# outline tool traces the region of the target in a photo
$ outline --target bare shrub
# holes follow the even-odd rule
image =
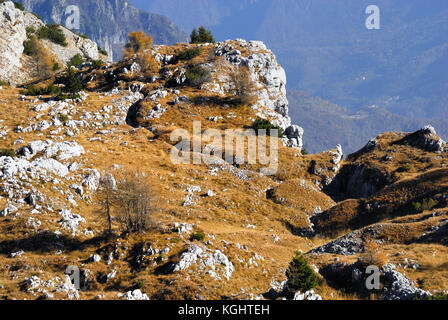
[[[150,230],[156,228],[157,226],[153,218],[153,215],[157,209],[157,199],[155,189],[149,182],[149,180],[146,174],[138,170],[125,172],[124,176],[119,180],[117,182],[117,210],[118,220],[125,228],[129,232],[140,232]]]
[[[101,207],[101,211],[107,219],[109,234],[112,234],[112,212],[116,218],[116,220],[125,231],[132,233],[147,231],[158,227],[152,216],[158,208],[158,200],[156,194],[155,187],[150,183],[147,175],[140,171],[125,170],[117,173],[117,180],[110,174],[105,174],[101,180],[99,196],[99,203]]]
[[[99,203],[102,209],[101,211],[105,216],[107,220],[108,226],[108,234],[111,235],[112,233],[112,218],[111,211],[113,207],[116,203],[117,193],[117,187],[115,179],[112,174],[108,173],[102,175],[104,176],[101,178],[99,192]]]
[[[229,75],[232,83],[234,87],[234,91],[233,93],[238,103],[243,104],[249,104],[253,102],[255,98],[255,87],[250,75],[249,69],[245,65],[232,70]]]
[[[30,56],[32,56],[35,67],[35,76],[40,80],[47,80],[52,76],[53,72],[52,68],[53,64],[53,59],[51,55],[40,40],[39,41],[34,35],[30,41],[28,50]]]

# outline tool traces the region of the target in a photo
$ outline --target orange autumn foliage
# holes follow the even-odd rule
[[[142,31],[137,32],[135,31],[128,34],[128,42],[125,46],[123,52],[124,57],[128,59],[135,59],[137,63],[141,66],[142,72],[146,75],[150,75],[156,72],[158,72],[159,66],[157,62],[152,54],[152,50],[153,39],[151,35],[147,35]]]

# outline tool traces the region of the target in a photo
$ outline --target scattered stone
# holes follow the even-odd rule
[[[140,289],[134,289],[136,290],[126,292],[126,293],[124,296],[126,300],[149,300],[148,296],[146,294],[142,293]]]

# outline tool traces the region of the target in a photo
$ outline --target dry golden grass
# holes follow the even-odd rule
[[[313,241],[294,236],[285,225],[285,220],[300,226],[306,227],[305,216],[297,220],[298,210],[274,203],[261,191],[277,185],[271,178],[256,174],[248,181],[243,181],[227,171],[220,172],[218,176],[211,176],[208,167],[201,165],[175,165],[170,162],[169,157],[172,145],[165,141],[172,128],[170,122],[175,122],[187,128],[196,112],[201,112],[204,118],[220,111],[219,107],[200,107],[196,109],[173,110],[167,117],[168,127],[161,123],[161,128],[155,132],[158,137],[145,129],[132,129],[126,125],[118,126],[116,132],[100,141],[87,140],[96,136],[94,130],[82,129],[75,141],[86,148],[86,154],[76,161],[86,168],[96,168],[101,172],[109,170],[114,163],[124,168],[138,168],[160,181],[162,210],[154,216],[164,226],[176,222],[195,223],[206,235],[210,234],[216,237],[213,247],[222,250],[235,264],[235,272],[230,282],[205,280],[190,274],[191,280],[185,280],[185,274],[155,275],[153,266],[141,273],[133,273],[128,262],[116,259],[110,267],[102,262],[85,266],[95,274],[117,269],[119,276],[113,286],[94,282],[91,290],[81,293],[82,299],[92,299],[101,294],[110,299],[117,299],[117,293],[126,291],[140,280],[148,284],[144,290],[151,296],[158,296],[166,286],[165,280],[174,280],[176,290],[163,294],[168,298],[189,297],[201,287],[200,293],[203,298],[220,298],[238,293],[242,287],[248,292],[259,294],[266,292],[272,279],[283,280],[285,269],[297,248],[307,252],[316,245]],[[20,259],[29,264],[35,261],[29,270],[19,269],[14,280],[0,280],[5,286],[0,292],[9,298],[37,298],[24,291],[18,290],[19,284],[25,277],[37,272],[42,279],[61,277],[67,265],[78,265],[92,254],[109,245],[107,239],[89,244],[88,237],[76,236],[77,242],[67,242],[67,247],[60,256],[55,256],[56,247],[50,246],[48,252],[36,251],[32,244],[24,245],[34,232],[45,229],[54,230],[60,218],[56,210],[67,206],[64,196],[55,193],[52,200],[55,212],[46,212],[39,218],[43,225],[34,231],[24,225],[32,208],[26,206],[20,209],[20,219],[2,218],[0,244],[9,245],[0,255],[1,264],[11,264],[14,260],[7,257],[10,250],[23,246],[25,253]],[[5,119],[10,127],[27,124],[36,114],[30,107],[32,103],[18,100],[18,89],[7,88],[1,91],[2,99],[8,107],[0,110],[0,116]],[[93,196],[92,202],[86,202],[77,197],[78,207],[71,206],[72,212],[81,214],[87,221],[85,227],[90,228],[98,234],[107,229],[104,217],[98,212],[100,208]],[[123,240],[130,249],[138,240],[153,244],[157,248],[163,248],[179,237],[177,234],[147,233],[138,238],[130,237]],[[86,111],[97,112],[117,98],[90,92],[87,100],[79,105],[75,118]],[[200,185],[202,190],[212,189],[217,195],[211,198],[197,197],[196,207],[183,207],[182,203],[186,194],[184,190],[188,185]],[[7,148],[18,148],[12,143],[20,137],[27,142],[50,137],[48,132],[21,134],[11,131],[2,145]],[[238,117],[226,119],[221,123],[207,122],[207,127],[234,128],[244,125],[243,115],[248,109],[232,110]],[[260,262],[258,267],[247,268],[245,264],[256,252],[266,259]],[[181,239],[171,248],[170,255],[176,255],[189,243],[188,239]],[[248,251],[237,249],[236,243],[248,245]],[[53,195],[51,184],[41,190]],[[0,279],[10,278],[10,271],[5,271]],[[226,248],[220,243],[222,239],[232,244]],[[183,120],[178,119],[180,111],[186,116]],[[239,264],[236,257],[246,260],[244,264]],[[9,242],[13,239],[18,240],[17,246]],[[255,229],[247,228],[246,225],[256,225]],[[39,120],[50,119],[44,114]],[[114,231],[119,232],[118,226],[114,223]],[[64,237],[71,238],[70,234],[63,232]],[[274,235],[280,237],[279,241],[274,241]],[[43,247],[50,245],[42,242]],[[226,109],[222,107],[223,116]]]
[[[364,250],[359,259],[359,260],[363,265],[368,266],[373,265],[379,268],[387,264],[387,259],[385,253],[381,251],[381,248],[375,240],[370,239],[370,237],[366,237],[363,244]]]

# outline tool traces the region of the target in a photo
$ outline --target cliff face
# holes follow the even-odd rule
[[[40,15],[44,20],[64,25],[72,13],[66,11],[69,6],[78,6],[80,17],[79,30],[75,29],[74,31],[87,35],[109,53],[109,56],[114,58],[114,60],[120,60],[122,53],[122,49],[127,40],[127,36],[131,31],[142,30],[152,35],[154,39],[154,43],[161,44],[171,44],[188,40],[186,34],[181,30],[170,20],[164,16],[143,11],[137,8],[125,1],[119,0],[77,0],[71,1],[61,0],[21,0],[27,10],[34,12]]]
[[[35,75],[33,74],[34,68],[30,67],[30,58],[24,54],[24,41],[28,39],[27,28],[31,27],[36,31],[45,24],[32,13],[24,11],[15,8],[14,3],[10,1],[0,4],[0,54],[2,58],[0,61],[0,80],[9,82],[13,85],[19,85],[32,79]],[[66,47],[56,44],[48,40],[41,40],[44,46],[54,58],[55,62],[66,64],[74,55],[79,54],[85,58],[95,60],[100,58],[97,44],[89,39],[85,39],[62,27],[60,28],[64,34],[67,43]]]
[[[20,10],[15,9],[13,2],[6,2],[1,4],[0,5],[0,26],[1,30],[0,35],[0,54],[2,58],[0,60],[0,80],[4,81],[15,80],[19,82],[24,80],[24,75],[18,71],[22,68],[21,60],[21,56],[24,50],[23,43],[26,39],[26,27],[34,25],[35,26],[40,26],[40,21],[30,13],[21,12]]]

